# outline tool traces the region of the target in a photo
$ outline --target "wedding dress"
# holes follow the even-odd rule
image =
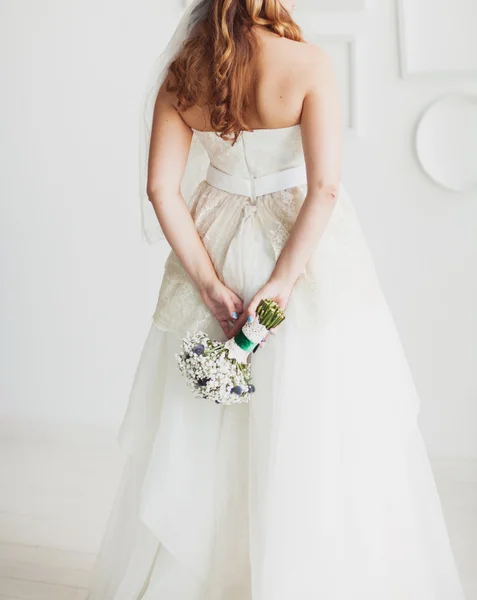
[[[151,328],[144,347],[118,441],[128,457],[90,589],[89,600],[460,600],[464,597],[442,514],[439,498],[418,424],[419,402],[396,329],[379,285],[373,263],[348,194],[341,183],[333,215],[313,255],[293,291],[284,322],[266,346],[252,355],[253,375],[257,391],[249,405],[221,406],[194,398],[179,373],[174,359],[183,336],[200,328],[221,341],[225,337],[174,252],[170,252]],[[211,168],[192,198],[191,213],[220,278],[247,303],[269,277],[307,193],[300,125],[283,129],[243,132],[234,146],[211,132],[193,132],[209,154]]]

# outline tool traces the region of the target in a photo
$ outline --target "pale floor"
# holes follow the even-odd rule
[[[0,543],[0,600],[24,599],[29,600],[84,600],[94,556],[91,554],[42,548],[38,546]],[[466,592],[466,600],[477,600],[477,484],[473,482],[449,483],[439,483],[439,488],[451,538]]]

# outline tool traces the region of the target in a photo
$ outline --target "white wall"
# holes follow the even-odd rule
[[[123,415],[138,356],[148,328],[158,292],[166,248],[150,248],[140,239],[137,193],[137,119],[142,88],[153,59],[165,43],[179,12],[179,1],[143,0],[134,4],[120,0],[56,0],[28,1],[0,0],[1,137],[0,154],[2,167],[0,221],[2,288],[0,313],[1,351],[0,416],[63,423],[117,427]],[[476,355],[477,317],[473,307],[477,305],[477,194],[453,195],[434,187],[420,171],[413,154],[413,131],[418,114],[437,94],[454,89],[477,90],[477,80],[403,81],[399,79],[395,7],[392,0],[381,0],[369,12],[352,16],[315,15],[317,33],[360,33],[368,38],[369,68],[361,89],[367,120],[364,137],[347,140],[343,179],[355,202],[410,361],[422,399],[421,424],[430,451],[434,456],[477,457],[477,385],[472,370]]]

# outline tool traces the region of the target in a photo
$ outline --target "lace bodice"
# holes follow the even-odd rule
[[[194,131],[196,135],[208,153],[211,165],[217,169],[225,173],[245,178],[250,176],[259,177],[298,166],[304,163],[304,158],[301,137],[301,125],[277,129],[265,129],[241,133],[238,140],[234,145],[229,141],[223,139],[213,132]]]

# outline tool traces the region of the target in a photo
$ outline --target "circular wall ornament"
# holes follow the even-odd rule
[[[424,171],[434,182],[448,190],[462,192],[477,189],[477,95],[461,93],[452,93],[436,100],[426,109],[417,126],[416,137],[416,150],[419,161]]]

